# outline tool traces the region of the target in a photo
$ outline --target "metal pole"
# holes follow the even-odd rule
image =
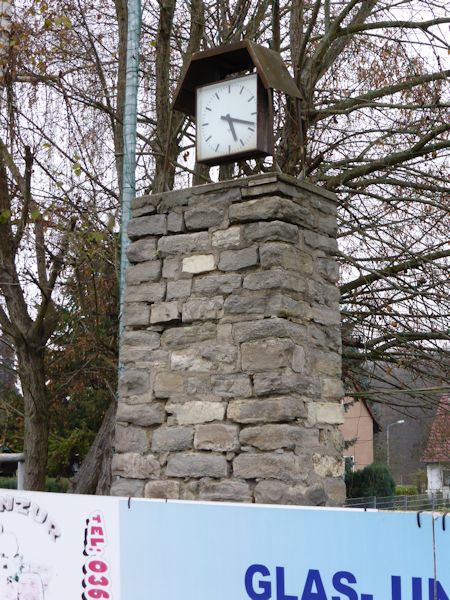
[[[124,147],[123,172],[123,185],[121,203],[120,262],[119,303],[119,336],[121,340],[124,327],[123,316],[125,273],[128,262],[126,254],[128,239],[127,229],[130,218],[130,206],[136,192],[135,174],[136,162],[136,138],[139,55],[141,24],[141,0],[128,0],[128,19],[127,42],[126,75],[124,111],[123,119],[124,123],[123,129]]]
[[[395,422],[388,424],[387,427],[386,431],[387,437],[387,465],[390,469],[390,427],[391,427],[398,424],[403,424],[405,421],[402,419]]]
[[[17,489],[19,490],[23,490],[24,488],[24,461],[20,460],[22,461],[18,461],[17,470]]]

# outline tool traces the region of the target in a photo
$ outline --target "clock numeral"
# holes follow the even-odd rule
[[[253,129],[255,128],[250,127],[248,127],[248,130],[252,132],[256,131]]]
[[[254,99],[254,95],[252,95],[248,100],[248,102],[252,101]]]
[[[232,86],[228,85],[228,93],[231,93],[231,87]]]
[[[216,91],[215,95],[219,101],[220,98],[217,92]]]
[[[207,126],[210,124],[208,123],[203,123],[202,126]]]
[[[257,114],[256,110],[255,112],[252,112],[251,115],[256,115]]]
[[[241,94],[239,95],[241,95],[244,89],[244,86],[242,86],[239,93]]]
[[[211,138],[212,136],[211,135],[207,137],[205,141],[208,142]]]
[[[211,111],[212,109],[210,107],[206,107],[206,110]]]
[[[239,140],[242,146],[244,146],[244,143],[242,139]]]
[[[217,144],[215,151],[216,153],[218,151],[220,144]]]
[[[228,153],[232,152],[231,151],[231,147],[232,146],[228,145]]]

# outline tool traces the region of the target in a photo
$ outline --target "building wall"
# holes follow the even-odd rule
[[[340,504],[344,498],[341,424],[343,419],[341,369],[341,349],[338,277],[336,258],[336,201],[332,193],[278,174],[270,174],[138,198],[133,204],[125,298],[125,330],[121,348],[122,374],[120,384],[113,469],[112,494],[153,497],[293,504]]]
[[[442,492],[446,498],[450,498],[450,463],[427,463],[428,494],[432,494],[438,492]]]
[[[353,457],[354,463],[354,470],[359,470],[374,462],[373,439],[373,420],[365,404],[360,400],[354,400],[347,397],[344,401],[345,406],[344,421],[341,427],[341,431],[345,441],[357,440],[356,442],[343,451],[344,457]]]

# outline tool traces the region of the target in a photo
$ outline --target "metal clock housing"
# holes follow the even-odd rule
[[[258,75],[255,73],[247,76],[226,80],[197,88],[196,99],[197,145],[197,162],[213,165],[240,159],[264,156],[270,153],[267,142],[267,136],[264,132],[265,128],[264,116],[267,110],[267,102],[263,102],[265,95],[259,84]]]

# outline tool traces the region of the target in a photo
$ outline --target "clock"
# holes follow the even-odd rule
[[[197,162],[213,165],[249,158],[255,158],[271,154],[271,133],[268,96],[259,80],[257,72],[250,75],[224,80],[196,88],[196,127],[197,131],[196,140]]]

